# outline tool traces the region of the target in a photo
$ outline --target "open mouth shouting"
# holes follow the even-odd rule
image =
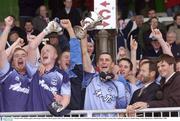
[[[18,61],[18,66],[21,67],[24,65],[24,61],[21,59],[19,60]]]
[[[71,65],[69,64],[71,63],[67,62],[64,64],[68,67]]]
[[[47,60],[48,58],[48,56],[43,56],[43,60]]]
[[[99,67],[101,68],[101,71],[107,72],[108,70],[108,66],[102,65],[104,66]]]
[[[120,71],[121,76],[122,75],[125,75],[125,72],[124,71]]]

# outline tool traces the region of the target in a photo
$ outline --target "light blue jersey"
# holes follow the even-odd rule
[[[127,104],[126,105],[125,93],[125,89],[124,85],[120,82],[115,80],[104,82],[101,81],[98,73],[87,73],[85,72],[83,84],[86,86],[86,91],[84,109],[87,110],[103,110],[114,109],[118,109],[125,108]],[[111,114],[104,115],[105,114],[95,115],[97,116],[115,116]]]
[[[124,77],[125,76],[119,76],[118,81],[122,82],[125,87],[125,91],[127,106],[129,104],[131,99],[134,92],[135,91],[140,88],[138,86],[134,84],[134,85],[127,81]]]

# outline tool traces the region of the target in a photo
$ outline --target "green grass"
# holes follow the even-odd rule
[[[2,22],[6,16],[10,15],[14,15],[18,20],[18,10],[19,12],[18,7],[18,0],[0,0],[0,21]]]

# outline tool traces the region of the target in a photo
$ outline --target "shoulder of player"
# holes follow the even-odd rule
[[[124,89],[125,87],[123,83],[117,80],[112,80],[112,84],[113,82],[116,87]]]

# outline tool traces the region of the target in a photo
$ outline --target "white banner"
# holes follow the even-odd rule
[[[97,26],[96,29],[116,29],[116,0],[94,0],[94,10],[95,12],[101,14],[99,15],[103,16],[104,19],[103,20],[102,25]]]

